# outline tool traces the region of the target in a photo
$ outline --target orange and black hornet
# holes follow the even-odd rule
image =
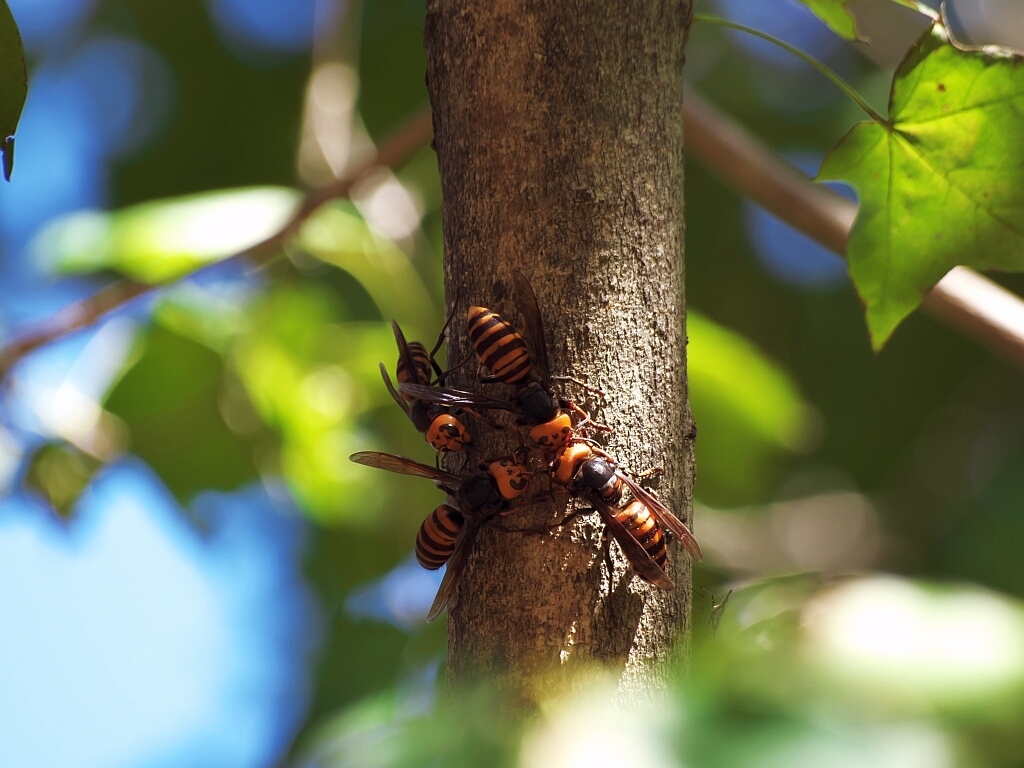
[[[415,552],[418,561],[425,569],[434,570],[447,562],[448,567],[427,618],[432,621],[448,604],[464,569],[480,528],[507,507],[509,502],[523,495],[528,489],[531,473],[514,458],[493,459],[481,462],[475,474],[463,477],[399,456],[378,452],[358,452],[349,458],[354,462],[400,474],[423,477],[431,480],[455,502],[441,504],[425,519],[417,535]]]
[[[671,589],[673,585],[666,573],[667,549],[665,530],[672,532],[694,559],[701,559],[701,548],[690,530],[650,492],[645,489],[617,465],[612,457],[588,440],[572,437],[550,464],[550,475],[553,483],[560,485],[589,502],[599,514],[614,539],[618,542],[631,566],[642,579],[664,589]],[[624,487],[629,489],[633,498],[628,504],[622,505]]]
[[[438,452],[460,452],[473,441],[465,425],[454,412],[458,408],[453,408],[409,395],[400,395],[392,383],[382,362],[380,368],[382,377],[391,396],[430,445]],[[400,388],[404,386],[416,386],[432,390],[432,374],[436,371],[438,383],[443,382],[445,374],[437,364],[434,358],[443,340],[445,331],[451,319],[450,315],[433,350],[428,353],[424,345],[417,341],[407,342],[398,324],[393,321],[392,325],[399,352],[396,373]]]
[[[468,334],[476,355],[492,375],[482,380],[486,383],[500,382],[514,386],[515,392],[511,401],[504,401],[467,391],[411,384],[399,386],[404,395],[448,407],[508,410],[517,413],[522,424],[528,427],[531,440],[550,456],[556,454],[568,441],[574,429],[570,412],[587,421],[588,415],[574,404],[557,396],[552,389],[542,322],[536,297],[528,280],[522,272],[514,269],[512,276],[526,331],[525,338],[506,320],[491,310],[476,305],[468,309]]]

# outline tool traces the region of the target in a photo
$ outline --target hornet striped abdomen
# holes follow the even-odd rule
[[[660,568],[664,569],[667,561],[667,545],[663,531],[656,521],[647,507],[638,501],[633,501],[623,508],[616,510],[615,516],[633,538],[637,540]]]
[[[473,306],[468,309],[468,331],[471,342],[478,357],[495,379],[503,383],[516,385],[531,376],[533,367],[525,341],[512,325],[495,313],[485,308]]]
[[[432,361],[424,345],[418,341],[408,342],[407,347],[412,365],[411,372],[403,356],[399,357],[396,369],[396,373],[399,383],[430,384],[432,375]]]
[[[428,621],[433,620],[449,603],[468,560],[478,533],[485,524],[508,507],[508,502],[524,494],[528,488],[531,472],[513,457],[481,462],[473,475],[461,476],[396,455],[379,452],[358,452],[349,457],[354,462],[396,473],[431,479],[437,487],[455,501],[455,505],[443,504],[437,507],[423,523],[418,534],[415,549],[417,559],[424,568],[434,570],[447,562],[447,569],[427,617]]]
[[[653,495],[617,466],[613,458],[597,446],[585,440],[571,437],[566,445],[549,464],[551,482],[566,487],[591,503],[602,519],[636,573],[647,582],[665,589],[672,589],[672,582],[664,570],[667,560],[667,545],[666,532],[672,532],[695,559],[700,557],[700,549],[691,532]],[[629,503],[621,505],[624,488],[628,488],[633,498]]]
[[[415,546],[415,555],[421,566],[429,570],[435,570],[441,567],[451,556],[454,550],[456,538],[464,523],[465,519],[461,512],[453,506],[441,504],[425,519],[418,533]]]

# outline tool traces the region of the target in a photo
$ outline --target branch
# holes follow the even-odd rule
[[[692,89],[686,89],[683,114],[688,150],[730,185],[800,231],[839,254],[845,254],[847,239],[856,217],[857,206],[826,187],[814,183],[783,161],[742,127],[718,111]],[[1024,300],[973,270],[956,266],[926,296],[922,305],[929,314],[1024,370]],[[343,177],[310,191],[291,219],[276,233],[247,250],[216,263],[247,258],[258,263],[274,256],[320,206],[331,200],[347,196],[353,186],[377,167],[396,165],[429,140],[432,134],[430,113],[426,111],[382,145],[375,157],[361,164]],[[121,279],[85,299],[72,304],[0,350],[0,377],[29,352],[92,325],[137,297],[165,287]]]
[[[731,186],[792,226],[840,255],[845,255],[847,240],[857,214],[857,206],[823,185],[815,184],[778,157],[742,127],[720,112],[692,89],[687,89],[684,98],[684,122],[686,149]],[[1024,371],[1024,300],[973,270],[958,266],[949,272],[925,297],[923,305],[926,312]]]
[[[377,168],[395,166],[429,142],[432,136],[432,121],[430,111],[426,110],[384,142],[374,156],[359,164],[344,176],[320,187],[310,190],[288,222],[277,232],[247,249],[199,269],[188,276],[194,276],[225,263],[246,259],[258,264],[274,257],[316,210],[331,200],[348,196],[353,186]],[[137,297],[162,289],[170,284],[145,284],[125,279],[110,284],[89,297],[73,303],[0,349],[0,378],[4,377],[13,365],[32,351],[94,324],[108,314],[124,306]]]

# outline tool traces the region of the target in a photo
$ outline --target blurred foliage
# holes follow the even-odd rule
[[[516,764],[516,746],[523,728],[522,724],[504,714],[500,694],[484,686],[445,698],[437,715],[432,715],[434,692],[430,687],[410,690],[399,689],[367,699],[318,729],[300,759],[300,763],[328,768],[414,768],[420,766],[444,766],[454,768],[475,768],[479,766],[512,766]]]
[[[368,527],[379,524],[382,513],[373,480],[346,458],[367,441],[362,423],[370,410],[391,402],[380,386],[377,354],[389,342],[390,330],[382,323],[340,322],[328,292],[312,285],[301,289],[286,286],[273,291],[253,308],[253,329],[235,348],[232,359],[259,415],[283,438],[279,469],[289,483],[301,505],[318,519],[347,516],[349,526]],[[348,500],[353,497],[366,499],[357,509]]]
[[[0,149],[3,155],[3,174],[6,180],[10,180],[14,159],[14,146],[12,137],[15,133],[27,95],[27,75],[25,57],[21,36],[14,18],[6,1],[0,2]]]
[[[278,260],[255,272],[222,267],[163,292],[102,405],[127,425],[131,451],[151,465],[178,498],[189,501],[206,488],[236,489],[258,476],[276,493],[283,486],[309,519],[305,574],[320,600],[322,623],[308,715],[290,759],[299,766],[644,764],[648,766],[1013,765],[1024,763],[1021,611],[1024,475],[1020,375],[955,334],[922,317],[911,316],[881,354],[873,356],[856,295],[848,284],[810,290],[775,280],[754,258],[739,199],[705,169],[690,162],[686,171],[689,386],[698,425],[696,495],[728,515],[774,525],[772,503],[840,490],[868,498],[884,543],[871,567],[916,577],[827,584],[819,573],[736,584],[737,575],[710,559],[696,571],[694,654],[689,681],[673,683],[669,705],[621,711],[601,682],[519,720],[503,715],[499,691],[463,691],[436,702],[445,625],[413,626],[352,610],[349,600],[407,563],[418,524],[442,498],[429,483],[361,471],[345,459],[354,448],[390,450],[430,462],[434,456],[381,386],[378,361],[394,368],[395,348],[387,322],[396,317],[411,337],[431,341],[442,321],[440,187],[434,155],[426,148],[353,202],[337,201],[314,216]],[[310,57],[241,53],[219,39],[200,0],[163,4],[107,0],[97,5],[96,22],[154,46],[175,76],[174,117],[152,144],[113,166],[112,212],[87,211],[54,223],[35,241],[35,256],[49,268],[99,281],[110,271],[158,283],[233,253],[271,233],[296,205],[295,166]],[[778,150],[822,155],[849,126],[851,111],[813,72],[770,66],[715,29],[694,28],[686,65],[696,85]],[[344,18],[358,29],[314,56],[342,59],[360,74],[354,124],[378,139],[424,104],[423,4],[406,0],[354,2]],[[98,468],[97,461],[62,443],[39,447],[19,480],[65,515]],[[371,203],[377,189],[406,195],[422,221],[407,235],[383,235]],[[865,92],[889,76],[846,47],[828,61]],[[1002,590],[1005,597],[973,586],[948,587],[955,580]]]
[[[403,318],[403,327],[410,325],[414,334],[426,333],[435,326],[437,311],[423,280],[406,254],[394,243],[370,229],[351,203],[339,202],[324,207],[303,227],[296,246],[326,263],[342,269],[354,278],[372,298],[383,319]]]
[[[686,717],[677,742],[692,765],[880,764],[898,766],[1012,764],[1016,726],[1024,712],[1024,658],[1015,646],[1024,631],[1022,604],[980,590],[943,587],[882,577],[822,584],[813,575],[764,582],[741,589],[729,600],[716,635],[697,640],[691,682],[684,688]]]
[[[389,694],[365,699],[314,732],[299,764],[320,766],[495,765],[554,768],[582,765],[633,765],[713,768],[718,766],[873,765],[907,768],[964,765],[1014,765],[1024,757],[1019,731],[1024,705],[1024,604],[985,591],[878,577],[824,583],[812,574],[752,583],[734,593],[714,626],[698,624],[692,663],[687,670],[677,669],[668,698],[625,704],[615,693],[616,680],[595,669],[594,679],[566,692],[553,685],[547,706],[520,719],[504,713],[499,692],[486,688],[460,692],[431,707],[432,687],[402,685]]]
[[[93,211],[76,213],[56,221],[40,234],[34,245],[36,259],[51,270],[67,274],[112,270],[140,282],[159,283],[171,281],[194,271],[199,267],[243,251],[280,230],[299,203],[299,192],[290,189],[268,187],[214,192],[130,206],[112,213]]]
[[[153,47],[174,74],[174,117],[160,137],[131,159],[115,168],[113,204],[119,207],[142,201],[217,189],[294,184],[295,145],[309,65],[309,57],[254,55],[244,57],[229,48],[214,30],[204,0],[178,0],[171,4],[132,0],[109,0],[98,4],[96,23],[116,31],[121,31]]]
[[[72,507],[102,465],[100,460],[66,443],[48,443],[39,448],[32,457],[27,470],[25,481],[27,487],[39,493],[62,519],[70,519],[72,512]]]
[[[701,470],[700,499],[711,504],[738,504],[764,497],[771,486],[779,455],[808,448],[811,426],[809,406],[803,402],[795,384],[783,368],[766,359],[748,340],[713,322],[698,312],[690,311],[687,317],[689,390],[692,410],[700,430],[695,453]]]
[[[360,114],[371,136],[378,139],[386,135],[428,103],[424,83],[426,75],[426,58],[423,44],[424,4],[413,0],[362,0],[362,30],[358,64],[362,78],[358,104]]]
[[[194,341],[154,324],[143,341],[138,359],[128,369],[106,399],[104,407],[128,424],[131,451],[144,460],[158,473],[177,498],[187,500],[203,489],[232,490],[256,476],[256,466],[252,447],[227,426],[219,408],[225,377],[224,361],[216,353]]]
[[[319,592],[326,625],[325,637],[315,671],[315,688],[305,729],[312,728],[343,708],[396,684],[409,673],[412,664],[421,664],[422,660],[409,657],[409,652],[423,637],[436,636],[437,626],[422,627],[413,636],[391,625],[370,619],[353,617],[344,609],[345,600],[355,587],[384,573],[408,553],[408,538],[416,533],[400,526],[382,525],[376,529],[363,532],[344,527],[318,530],[310,546],[306,573]],[[385,493],[385,497],[397,504],[396,495]],[[435,654],[443,643],[441,639],[432,649]],[[425,504],[421,511],[430,511]]]

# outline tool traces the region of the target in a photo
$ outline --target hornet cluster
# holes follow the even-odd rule
[[[591,510],[577,510],[558,525],[585,511],[596,511],[636,572],[644,580],[666,590],[673,586],[665,570],[667,559],[666,532],[677,538],[692,557],[700,559],[700,547],[689,529],[627,470],[588,436],[588,431],[601,430],[578,405],[557,395],[552,379],[574,381],[566,377],[551,377],[538,301],[526,276],[517,270],[512,276],[524,328],[522,333],[497,313],[477,305],[468,309],[467,330],[475,355],[487,373],[480,384],[504,384],[513,387],[512,397],[504,398],[445,387],[446,372],[434,361],[453,316],[448,317],[431,352],[419,341],[408,342],[396,322],[392,324],[398,348],[395,385],[382,362],[381,373],[388,392],[429,444],[440,453],[473,451],[473,440],[464,420],[468,416],[486,422],[485,411],[504,411],[514,414],[528,441],[516,430],[520,448],[513,456],[481,460],[471,476],[456,475],[400,456],[378,452],[353,453],[352,461],[392,472],[429,478],[448,498],[427,516],[417,535],[415,554],[422,567],[433,570],[447,563],[447,570],[427,618],[433,620],[448,606],[481,528],[511,507],[512,501],[523,500],[535,473],[527,465],[530,454],[538,456],[552,488],[560,487],[591,505]]]

